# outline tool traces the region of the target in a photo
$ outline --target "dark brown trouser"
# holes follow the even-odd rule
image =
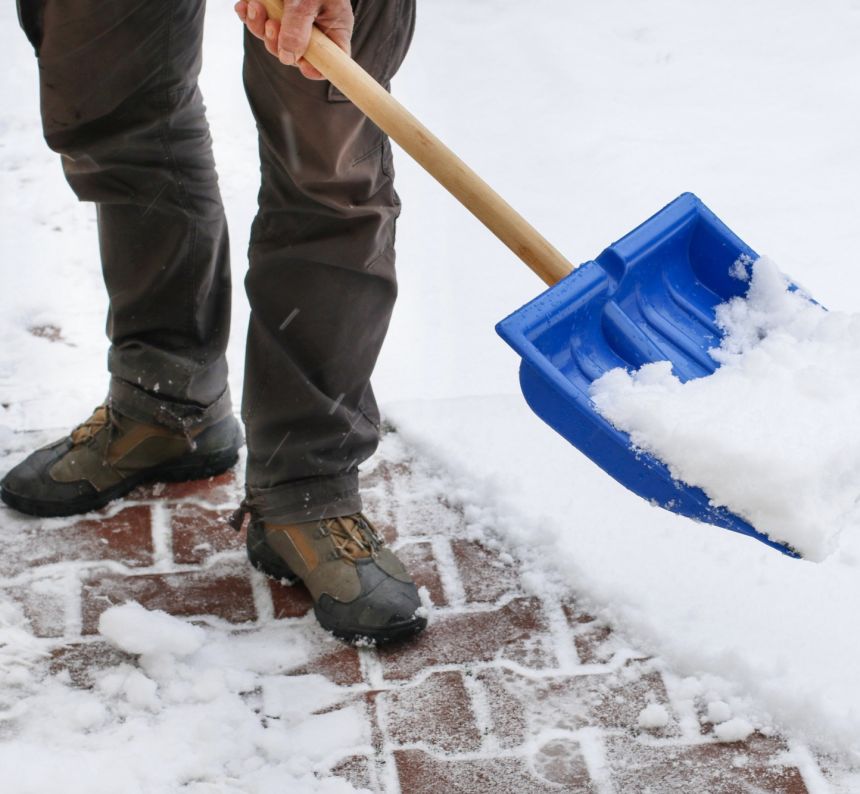
[[[224,353],[229,332],[230,276],[227,231],[197,77],[200,69],[204,0],[19,0],[22,21],[39,54],[42,117],[46,141],[61,154],[65,175],[80,200],[96,201],[103,271],[110,299],[107,330],[110,341],[111,402],[120,413],[186,425],[217,420],[230,410]],[[252,504],[267,518],[288,521],[358,511],[357,466],[375,450],[380,420],[369,381],[386,331],[395,298],[394,231],[399,209],[388,139],[327,83],[308,81],[267,54],[261,43],[246,33],[244,78],[259,134],[262,179],[258,213],[252,227],[246,288],[251,306],[243,401],[249,453],[247,479]],[[414,25],[415,0],[357,0],[353,56],[385,85],[405,57]]]

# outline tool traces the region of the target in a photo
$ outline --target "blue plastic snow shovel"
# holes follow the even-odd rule
[[[595,258],[576,269],[481,179],[320,31],[315,29],[305,58],[447,189],[550,286],[548,290],[497,325],[497,331],[521,356],[520,382],[527,401],[537,415],[631,491],[668,510],[750,536],[786,554],[799,557],[793,549],[769,539],[733,512],[712,506],[702,490],[674,480],[663,462],[634,448],[628,435],[619,431],[597,413],[588,393],[591,382],[614,367],[637,368],[649,362],[669,360],[679,378],[687,380],[711,374],[718,366],[707,350],[718,345],[722,333],[715,323],[715,306],[744,292],[747,284],[730,276],[731,266],[742,256],[756,258],[756,253],[738,238],[692,194],[684,194]],[[270,15],[279,14],[280,0],[265,0]]]
[[[707,351],[718,346],[723,333],[715,322],[715,307],[731,298],[744,295],[749,284],[729,275],[731,267],[742,257],[757,258],[756,253],[725,226],[696,196],[687,192],[630,233],[497,325],[497,331],[522,357],[520,383],[527,402],[540,417],[629,490],[668,510],[753,537],[788,555],[799,558],[798,552],[761,534],[744,519],[724,508],[712,506],[703,490],[674,480],[665,464],[649,454],[634,449],[628,435],[616,429],[596,411],[588,393],[591,383],[609,370],[620,367],[630,370],[655,361],[670,361],[675,375],[683,381],[709,375],[719,367]]]

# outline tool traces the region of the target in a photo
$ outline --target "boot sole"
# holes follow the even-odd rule
[[[325,615],[318,611],[315,603],[314,612],[321,627],[339,639],[352,644],[370,643],[380,645],[407,639],[421,632],[426,626],[426,619],[419,618],[388,626],[378,630],[371,630],[334,625],[327,620]],[[274,580],[286,583],[291,586],[302,581],[271,548],[266,542],[257,538],[257,531],[249,526],[246,544],[248,559],[254,568]]]
[[[208,478],[222,473],[233,467],[238,459],[238,448],[232,447],[226,450],[213,452],[199,458],[189,457],[180,462],[167,463],[138,472],[114,486],[96,494],[59,502],[33,499],[16,494],[4,488],[0,489],[0,499],[10,507],[20,512],[40,517],[63,517],[81,514],[96,510],[127,494],[139,485],[156,482],[181,482]]]
[[[408,621],[388,627],[383,631],[353,630],[326,626],[315,609],[315,614],[321,625],[335,637],[354,645],[371,644],[379,646],[398,642],[406,640],[422,632],[428,623],[424,618]]]

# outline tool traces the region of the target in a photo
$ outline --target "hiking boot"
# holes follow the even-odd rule
[[[137,422],[119,414],[107,405],[101,405],[90,418],[71,432],[69,436],[36,451],[10,471],[0,483],[0,497],[8,506],[25,513],[41,516],[66,516],[94,510],[127,493],[141,483],[159,481],[180,481],[204,478],[223,472],[234,465],[243,439],[239,424],[232,414],[212,425],[195,427],[182,431],[160,425]]]
[[[338,638],[350,641],[368,640],[379,644],[407,637],[422,631],[427,622],[415,585],[400,561],[384,544],[383,540],[369,521],[360,513],[353,515],[295,524],[275,524],[252,518],[247,533],[247,549],[250,562],[259,570],[274,578],[293,583],[303,581],[314,601],[314,610],[319,623]]]

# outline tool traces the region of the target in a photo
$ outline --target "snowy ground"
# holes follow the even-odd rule
[[[724,2],[606,0],[600,4],[430,1],[421,5],[414,47],[394,86],[395,93],[574,261],[587,260],[684,190],[696,191],[749,245],[769,256],[828,308],[856,313],[859,278],[848,253],[858,244],[860,97],[860,6],[855,0]],[[680,674],[711,674],[735,681],[790,734],[860,763],[860,689],[855,614],[860,598],[860,560],[844,556],[821,565],[790,560],[758,544],[651,508],[616,485],[533,416],[518,393],[514,356],[493,332],[493,324],[542,290],[536,278],[402,155],[397,162],[404,211],[398,233],[401,298],[374,384],[385,411],[407,440],[477,487],[483,504],[505,518],[494,527],[514,544],[539,547],[602,616],[622,626],[640,647],[659,654]],[[13,448],[12,435],[27,428],[66,428],[83,418],[104,393],[103,295],[97,261],[92,208],[76,206],[38,132],[35,64],[9,6],[0,12],[7,67],[0,79],[3,273],[0,321],[0,444]],[[203,81],[233,238],[237,318],[230,352],[235,394],[241,392],[242,339],[247,310],[240,284],[257,180],[254,134],[240,84],[240,34],[228,4],[211,3]]]
[[[602,620],[595,618],[538,555],[517,560],[493,531],[498,521],[479,490],[411,452],[396,433],[386,433],[378,455],[361,473],[368,512],[416,578],[431,621],[419,639],[384,649],[347,647],[323,631],[312,616],[307,591],[268,580],[247,565],[240,537],[224,522],[240,496],[241,481],[231,473],[202,482],[141,487],[111,508],[84,518],[40,520],[8,513],[0,526],[0,626],[0,766],[4,771],[4,794],[41,794],[60,778],[67,792],[267,794],[346,791],[346,781],[379,794],[551,794],[560,790],[604,794],[688,791],[728,794],[752,790],[783,794],[828,791],[827,782],[845,777],[801,742],[787,738],[740,688],[713,676],[676,676],[661,659],[650,658]],[[17,452],[35,437],[19,433]]]

